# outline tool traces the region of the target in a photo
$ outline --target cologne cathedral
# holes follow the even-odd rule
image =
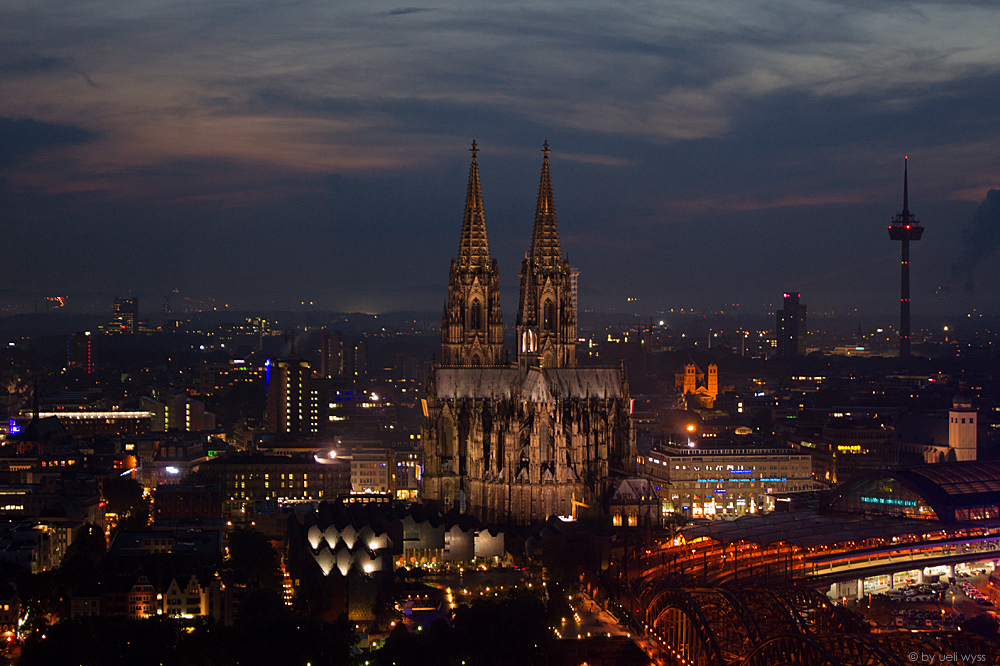
[[[445,511],[455,508],[490,522],[529,524],[556,515],[575,515],[578,508],[603,504],[614,476],[635,475],[636,455],[627,381],[622,367],[578,367],[576,357],[576,272],[561,254],[548,157],[550,151],[545,144],[532,241],[520,269],[520,295],[516,323],[516,363],[505,362],[497,260],[490,257],[474,141],[458,257],[451,262],[447,303],[443,311],[441,364],[432,368],[428,380],[423,438],[423,500],[435,502]]]

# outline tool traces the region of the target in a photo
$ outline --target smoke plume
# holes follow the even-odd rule
[[[980,263],[991,258],[995,254],[1000,243],[1000,190],[991,188],[973,215],[970,226],[963,230],[961,235],[962,247],[961,253],[952,266],[952,278],[961,283],[967,293],[975,293],[975,274]]]

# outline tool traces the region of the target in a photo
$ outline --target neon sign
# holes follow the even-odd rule
[[[861,501],[865,503],[881,504],[897,506],[912,507],[916,507],[918,502],[892,498],[883,498],[862,496]]]

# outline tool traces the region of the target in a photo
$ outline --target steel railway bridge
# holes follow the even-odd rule
[[[974,634],[957,632],[864,634],[823,595],[812,589],[799,587],[726,589],[722,588],[684,588],[675,586],[674,581],[665,581],[623,601],[661,652],[663,663],[691,666],[908,666],[935,658],[934,663],[952,663],[963,666],[1000,664],[1000,645]]]
[[[856,580],[855,594],[860,595],[866,577],[923,568],[984,560],[1000,562],[1000,461],[979,461],[928,465],[877,472],[834,488],[822,512],[771,513],[693,525],[654,548],[625,548],[625,557],[614,563],[619,583],[619,600],[634,624],[641,625],[665,656],[664,662],[683,666],[897,666],[921,664],[1000,665],[1000,642],[959,632],[870,633],[814,588]]]

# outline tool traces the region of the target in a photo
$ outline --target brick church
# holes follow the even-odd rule
[[[578,367],[575,348],[577,335],[576,272],[561,254],[546,142],[531,245],[522,262],[516,329],[516,363],[504,362],[504,326],[499,304],[499,270],[489,250],[474,141],[459,251],[450,268],[448,296],[443,315],[441,363],[429,372],[423,433],[422,499],[435,502],[445,511],[455,508],[486,521],[528,524],[556,515],[575,515],[578,507],[604,503],[613,478],[635,475],[636,450],[627,380],[622,367]]]

